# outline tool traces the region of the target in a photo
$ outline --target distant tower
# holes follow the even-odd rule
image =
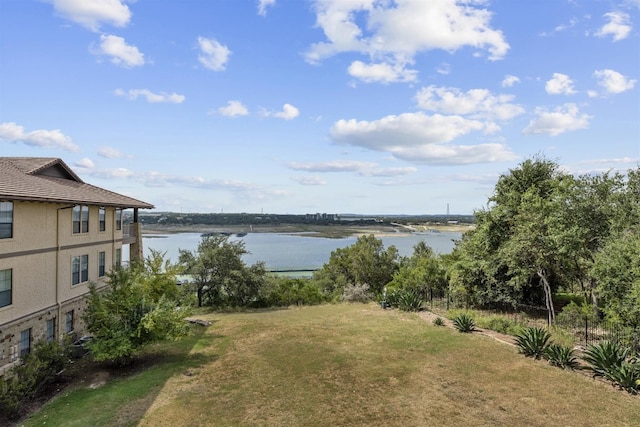
[[[447,213],[446,211],[447,217],[448,217],[450,213],[449,207],[449,203],[447,203]]]

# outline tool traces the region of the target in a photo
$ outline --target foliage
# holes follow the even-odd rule
[[[366,284],[359,284],[349,285],[345,287],[342,296],[342,300],[348,302],[359,302],[363,303],[371,301],[371,296],[369,292],[369,285],[365,283]]]
[[[604,378],[616,384],[621,388],[635,394],[640,390],[640,363],[636,357],[630,357],[630,348],[623,346],[616,341],[606,341],[596,344],[592,344],[588,346],[583,355],[582,358],[591,365],[590,368],[594,375]]]
[[[190,286],[194,287],[197,297],[198,306],[208,305],[216,307],[225,306],[247,306],[257,302],[261,288],[264,284],[266,279],[266,271],[263,263],[257,263],[247,268],[241,257],[247,252],[242,241],[230,242],[228,236],[204,236],[195,251],[180,250],[179,260],[186,273],[191,275],[192,279]]]
[[[547,349],[550,344],[551,334],[544,328],[530,327],[523,330],[515,336],[515,340],[520,352],[521,353],[528,357],[532,357],[536,359],[539,359],[544,356]]]
[[[626,231],[611,239],[602,251],[596,255],[592,273],[598,282],[597,290],[605,303],[603,308],[608,317],[627,326],[634,327],[640,327],[640,225]]]
[[[289,278],[269,275],[260,291],[260,306],[267,307],[284,307],[292,305],[315,305],[327,302],[327,299],[315,282],[305,278]]]
[[[325,293],[341,296],[345,286],[365,283],[369,285],[369,290],[375,295],[382,294],[383,289],[392,279],[394,274],[398,267],[398,252],[394,245],[385,249],[382,241],[371,235],[359,236],[354,245],[337,249],[331,253],[329,261],[321,269],[314,273],[314,279]]]
[[[517,323],[511,320],[504,317],[493,317],[487,322],[486,326],[487,328],[498,332],[504,334],[508,334],[512,331],[514,327],[518,326]]]
[[[433,321],[433,325],[438,326],[445,326],[445,324],[444,319],[438,316]]]
[[[97,289],[95,284],[91,284],[87,308],[83,317],[88,331],[94,337],[87,345],[95,361],[108,361],[121,365],[127,364],[140,349],[149,343],[181,337],[187,334],[188,326],[183,319],[191,313],[191,307],[183,300],[176,299],[176,287],[175,268],[170,268],[164,272],[162,280],[154,278],[159,274],[145,262],[138,262],[127,268],[115,269],[108,274],[108,285],[106,289]]]
[[[41,340],[35,343],[33,351],[23,357],[21,363],[10,370],[0,381],[0,421],[3,416],[13,418],[20,415],[24,404],[33,399],[42,388],[54,380],[57,373],[61,372],[69,361],[68,354],[68,349],[66,345],[55,340],[49,343]]]
[[[401,289],[397,291],[396,299],[398,308],[403,311],[407,311],[412,312],[421,310],[423,301],[422,297],[415,291],[410,289],[408,290]]]
[[[551,365],[564,369],[568,369],[573,370],[578,368],[579,364],[578,359],[573,348],[553,343],[546,348],[544,355]]]
[[[455,328],[460,332],[465,333],[472,333],[475,329],[475,322],[473,318],[469,315],[465,314],[461,314],[453,318],[453,324]]]
[[[410,290],[422,296],[423,300],[427,299],[429,295],[435,291],[440,293],[447,287],[446,272],[439,258],[425,242],[421,242],[414,246],[414,251],[412,257],[403,260],[388,286],[391,288],[398,289]]]

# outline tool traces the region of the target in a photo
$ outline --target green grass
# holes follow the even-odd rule
[[[414,314],[381,309],[375,304],[340,304],[295,309],[237,313],[207,313],[199,316],[214,322],[205,332],[181,342],[151,348],[149,368],[122,376],[97,389],[80,388],[67,392],[26,421],[24,425],[106,426],[123,425],[163,426],[351,426],[374,425],[397,426],[450,425],[640,425],[640,399],[582,375],[564,371],[519,355],[516,349],[479,335],[460,334],[449,328],[435,327]]]

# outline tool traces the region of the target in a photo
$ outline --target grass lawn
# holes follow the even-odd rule
[[[381,309],[376,305],[353,305],[344,304],[244,313],[203,313],[198,317],[214,322],[184,341],[150,348],[145,368],[111,380],[101,387],[71,389],[25,421],[24,425],[104,426],[127,425],[160,426],[448,426],[464,426],[640,425],[640,397],[618,391],[610,385],[521,356],[514,348],[483,336],[459,333],[451,329],[433,326],[416,315]]]

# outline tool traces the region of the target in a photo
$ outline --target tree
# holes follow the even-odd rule
[[[158,271],[148,268],[149,263],[145,261],[132,264],[129,268],[117,268],[108,274],[108,288],[103,290],[96,289],[95,284],[91,284],[87,308],[83,317],[88,331],[94,338],[87,344],[95,361],[109,361],[121,365],[128,364],[139,350],[148,344],[169,339],[176,339],[188,334],[188,325],[184,320],[191,312],[190,306],[176,297],[175,289],[177,285],[173,267],[168,264],[169,270],[164,272],[161,280],[158,279]],[[147,261],[152,262],[158,254],[153,254]],[[151,288],[150,283],[156,285]]]
[[[192,283],[195,288],[199,307],[204,305],[221,306],[227,304],[235,306],[246,306],[258,297],[260,288],[264,282],[266,272],[263,263],[258,263],[250,267],[246,266],[241,257],[247,252],[242,241],[230,242],[228,236],[204,236],[195,251],[180,250],[180,262],[185,268],[185,273],[191,275]]]
[[[445,289],[447,284],[445,271],[439,258],[425,242],[420,242],[414,246],[414,251],[411,257],[401,264],[388,286],[391,288],[411,290],[422,296],[425,301],[434,290],[440,291]]]
[[[605,248],[596,255],[592,273],[598,284],[598,290],[604,301],[603,309],[610,318],[623,324],[635,328],[640,327],[640,225],[625,231],[609,241]]]
[[[337,295],[341,295],[345,287],[351,285],[368,285],[370,290],[375,294],[381,294],[385,285],[389,283],[398,267],[398,252],[394,245],[385,249],[382,241],[371,235],[359,236],[354,245],[337,249],[331,253],[329,261],[319,271],[314,274],[314,278],[325,292]]]

